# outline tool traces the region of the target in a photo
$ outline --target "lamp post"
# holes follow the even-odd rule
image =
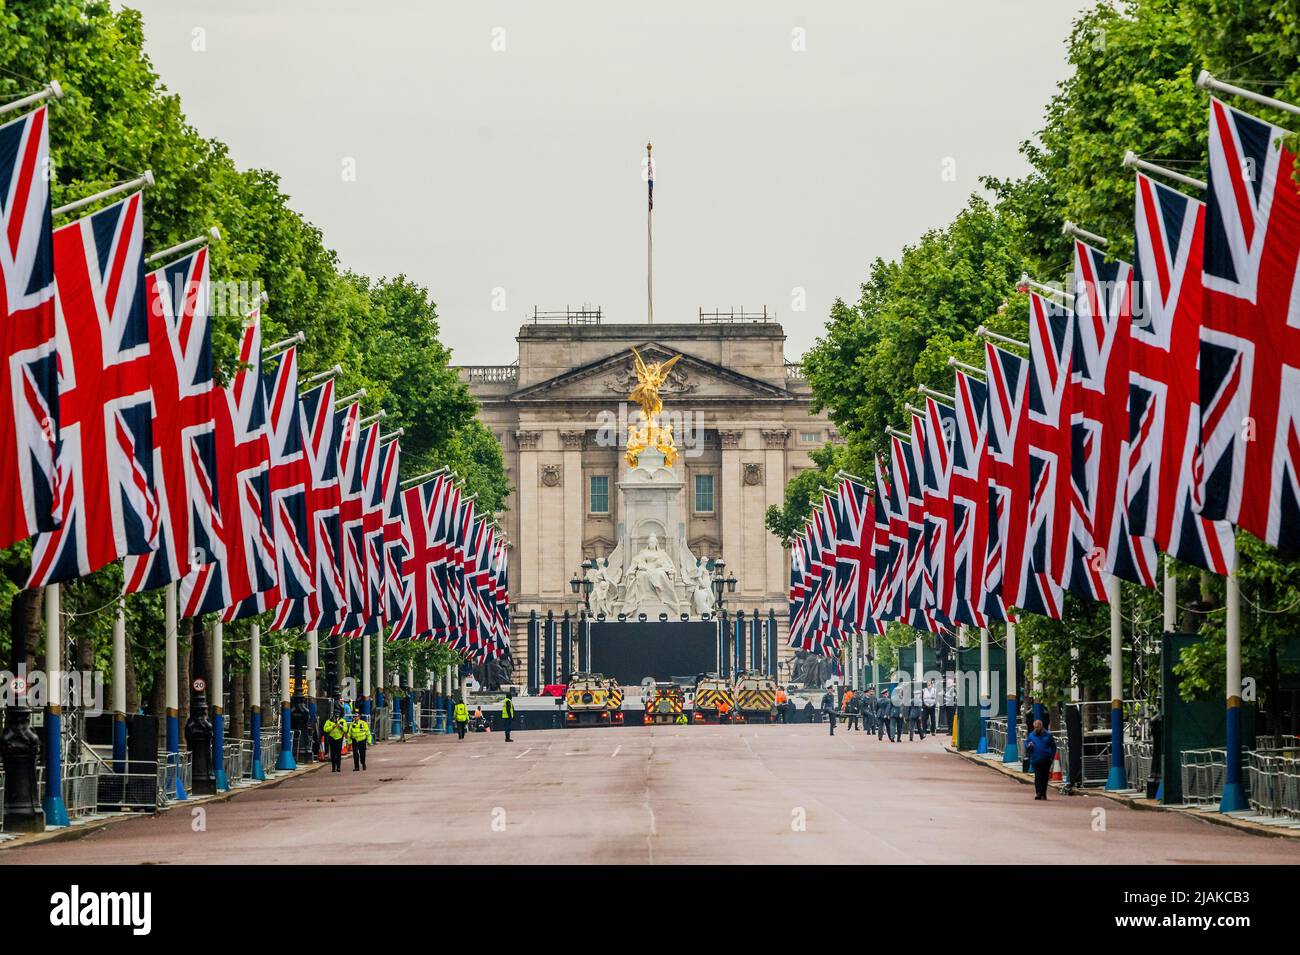
[[[715,596],[715,612],[718,623],[718,643],[720,650],[724,645],[723,637],[725,594],[734,593],[738,582],[733,573],[723,577],[726,570],[726,563],[721,557],[714,561],[712,586]],[[726,649],[725,659],[720,651],[720,677],[730,673],[732,657],[730,639],[725,643]]]
[[[590,632],[591,618],[590,598],[595,583],[587,576],[587,572],[595,570],[598,564],[594,558],[583,561],[569,583],[573,594],[580,597],[579,622],[580,659],[585,661],[585,668],[588,672],[592,669]]]

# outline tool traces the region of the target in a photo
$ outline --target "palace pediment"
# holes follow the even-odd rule
[[[786,389],[687,353],[683,353],[653,341],[636,345],[646,362],[664,361],[679,353],[684,357],[673,367],[668,380],[660,391],[667,406],[680,401],[685,404],[739,402],[786,402],[798,400],[797,396]],[[626,399],[636,382],[630,350],[621,348],[605,357],[569,370],[552,378],[519,389],[503,397],[506,401],[524,403],[545,403],[592,402],[606,404]]]

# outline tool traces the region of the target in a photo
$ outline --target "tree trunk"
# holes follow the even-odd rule
[[[231,721],[230,736],[235,739],[242,739],[245,735],[246,675],[242,673],[233,673],[229,676],[231,687],[231,704],[230,709]]]
[[[10,626],[11,637],[13,641],[11,649],[11,662],[13,671],[16,675],[21,669],[29,674],[35,668],[36,648],[40,644],[43,604],[43,588],[23,589],[15,595],[11,603]]]
[[[152,688],[151,697],[151,712],[157,718],[158,740],[158,750],[166,749],[166,710],[165,673],[159,672],[155,677]]]
[[[133,656],[129,639],[125,646],[125,673],[126,695],[126,711],[128,716],[136,713],[140,705],[140,696]]]
[[[182,735],[188,718],[190,706],[191,659],[191,647],[190,628],[178,622],[177,645],[178,692],[178,717]]]

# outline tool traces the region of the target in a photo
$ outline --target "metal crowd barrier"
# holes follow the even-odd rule
[[[1199,806],[1216,806],[1221,799],[1226,767],[1226,750],[1222,748],[1203,749],[1182,751],[1180,755],[1180,765],[1183,794],[1186,803]]]
[[[188,794],[192,788],[192,767],[191,754],[187,749],[175,754],[164,751],[159,751],[157,764],[158,798],[159,807],[173,801],[176,788],[177,778],[179,777],[181,787]]]
[[[265,772],[270,773],[274,770],[281,748],[281,735],[278,723],[274,729],[268,729],[264,727],[261,733],[261,745],[262,765]]]
[[[1249,754],[1246,767],[1249,784],[1249,802],[1256,812],[1266,816],[1300,819],[1300,751],[1293,748],[1264,751],[1258,750]]]
[[[1132,740],[1125,743],[1125,765],[1128,782],[1131,787],[1140,789],[1145,787],[1145,781],[1151,776],[1153,757],[1153,743],[1148,740]]]
[[[387,740],[391,734],[391,720],[392,710],[391,705],[373,709],[370,720],[370,727],[375,742],[381,742]]]
[[[445,728],[445,712],[441,707],[427,709],[417,708],[419,731],[425,733],[442,733]]]
[[[229,782],[235,784],[243,780],[245,773],[244,761],[245,755],[241,740],[228,740],[223,744],[224,768]]]
[[[152,812],[165,802],[159,787],[162,779],[157,761],[127,760],[114,760],[106,772],[101,768],[97,788],[97,802],[101,808],[113,810],[142,810]]]
[[[1005,750],[1007,740],[1007,721],[1005,717],[996,717],[987,719],[985,733],[988,754],[996,754],[999,759]]]

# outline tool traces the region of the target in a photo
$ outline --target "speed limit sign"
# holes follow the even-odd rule
[[[193,690],[196,692],[203,692],[206,688],[206,683],[204,679],[200,678],[196,678],[192,684]]]

